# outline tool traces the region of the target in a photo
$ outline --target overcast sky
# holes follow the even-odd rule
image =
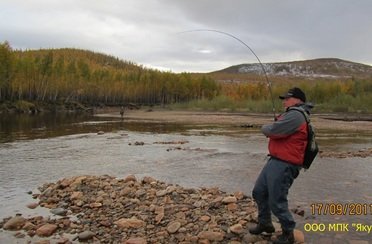
[[[184,32],[189,30],[210,29],[226,32],[237,37],[253,49],[263,63],[270,62],[280,62],[331,57],[372,65],[372,0],[201,0],[0,0],[0,42],[7,40],[14,49],[62,48],[67,47],[85,49],[115,56],[147,67],[176,72],[209,72],[225,68],[232,65],[257,62],[255,56],[243,45],[235,39],[223,34],[212,32]]]

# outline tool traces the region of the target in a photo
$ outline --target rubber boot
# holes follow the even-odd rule
[[[249,231],[251,234],[258,235],[264,232],[268,233],[272,233],[275,232],[275,229],[273,225],[271,224],[273,223],[265,224],[257,223],[259,224],[255,227],[251,228],[249,228]]]

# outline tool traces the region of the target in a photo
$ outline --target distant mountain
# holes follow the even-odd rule
[[[285,77],[314,78],[349,78],[353,77],[364,78],[372,78],[372,66],[334,58],[323,58],[319,59],[289,62],[269,63],[263,63],[264,68],[269,76]],[[262,66],[258,63],[254,63],[252,64],[243,64],[232,66],[222,70],[212,72],[212,74],[224,73],[233,74],[241,74],[262,75],[263,73]]]

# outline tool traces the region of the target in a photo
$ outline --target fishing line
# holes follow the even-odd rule
[[[225,35],[230,37],[241,43],[243,45],[250,50],[251,53],[255,56],[258,61],[263,72],[267,83],[269,88],[270,97],[271,97],[272,106],[272,110],[274,118],[275,121],[276,119],[275,106],[273,97],[271,83],[268,78],[267,73],[264,66],[259,58],[250,46],[249,46],[243,41],[237,37],[229,33],[222,31],[211,29],[196,29],[194,30],[190,30],[177,33],[178,34],[182,34],[194,32],[213,32]]]

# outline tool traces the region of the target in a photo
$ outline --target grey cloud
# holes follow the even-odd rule
[[[216,29],[231,33],[246,42],[259,56],[263,62],[273,62],[324,57],[337,57],[353,61],[371,64],[372,40],[372,17],[370,13],[372,2],[368,0],[351,1],[345,0],[316,0],[312,1],[298,0],[248,0],[201,0],[197,1],[181,0],[149,0],[145,1],[129,0],[88,1],[80,0],[35,0],[31,1],[11,0],[1,0],[0,5],[0,13],[3,19],[0,23],[1,41],[7,40],[16,48],[30,48],[73,47],[102,52],[141,64],[176,71],[210,71],[245,62],[256,62],[254,56],[243,46],[231,38],[215,33],[191,33],[179,34],[179,32],[195,29]]]

